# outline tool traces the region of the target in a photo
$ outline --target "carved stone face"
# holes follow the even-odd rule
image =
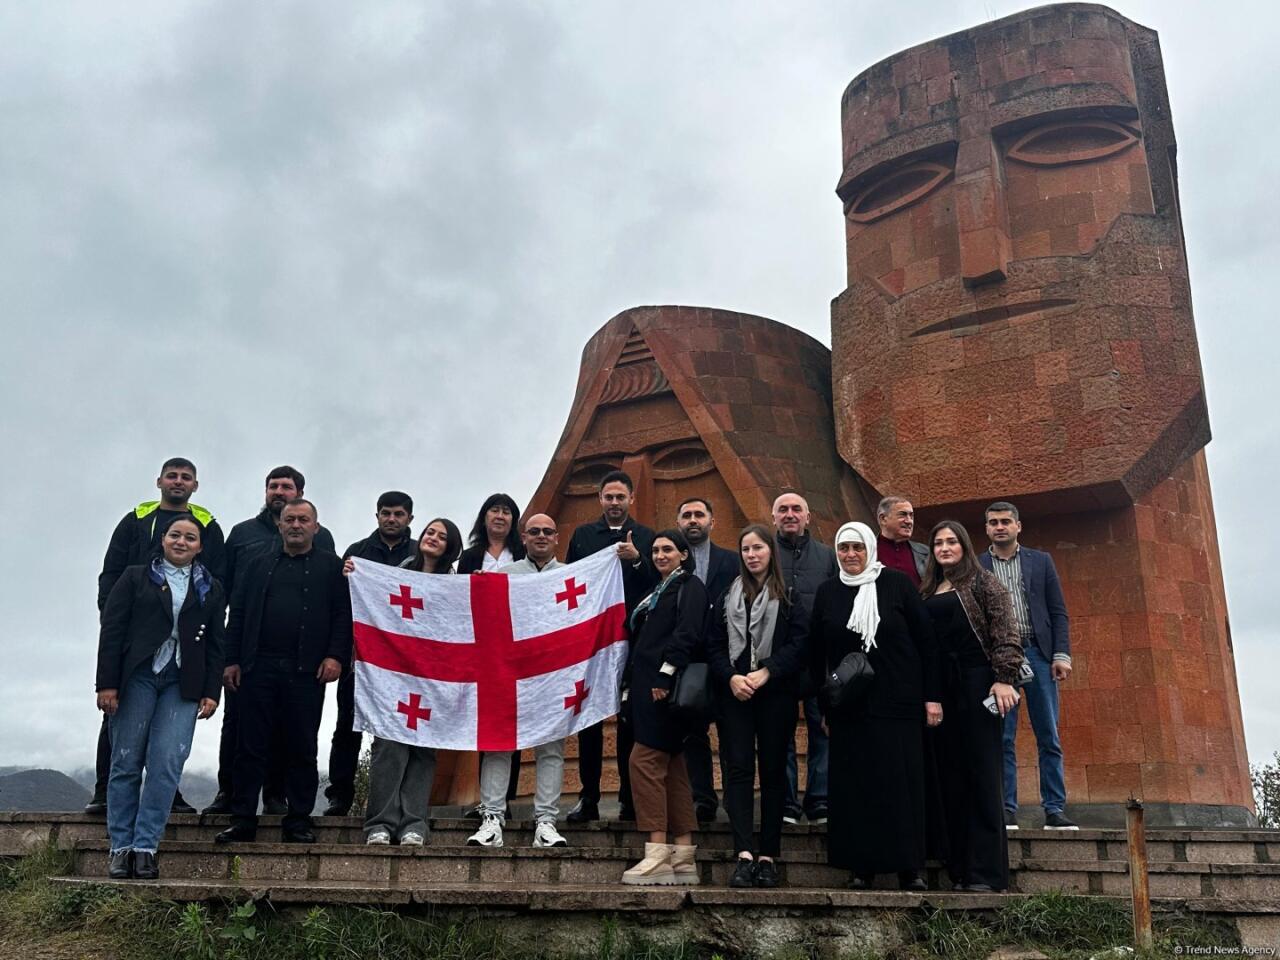
[[[600,481],[611,470],[624,469],[635,482],[634,519],[655,529],[675,526],[678,506],[691,496],[710,500],[715,515],[714,541],[736,551],[738,531],[750,521],[768,521],[772,501],[782,490],[801,490],[810,502],[817,537],[830,536],[846,519],[868,516],[852,474],[836,455],[830,408],[830,369],[827,349],[802,333],[766,319],[727,311],[682,307],[643,307],[622,312],[594,335],[584,351],[575,400],[563,436],[529,508],[555,516],[566,548],[574,526],[601,518]]]
[[[838,191],[845,208],[848,287],[833,305],[833,369],[838,441],[844,459],[881,491],[910,495],[918,506],[1072,491],[1081,504],[1130,501],[1208,441],[1208,431],[1177,203],[1172,132],[1156,34],[1100,6],[1066,4],[1042,8],[916,47],[878,64],[852,82],[843,100],[844,168]]]

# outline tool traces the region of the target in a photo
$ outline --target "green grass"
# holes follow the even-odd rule
[[[268,902],[218,902],[179,904],[130,896],[106,885],[54,886],[47,878],[69,872],[70,856],[50,846],[19,861],[0,862],[0,940],[7,946],[64,944],[66,956],[139,960],[351,960],[373,956],[389,960],[554,960],[546,944],[517,939],[497,919],[449,914],[403,912],[366,907],[321,906],[275,910]],[[1132,942],[1130,911],[1113,901],[1091,897],[1048,894],[1013,900],[989,914],[934,909],[895,916],[904,942],[889,953],[896,960],[982,960],[1001,945],[1032,947],[1057,960],[1080,960]],[[602,918],[593,946],[572,960],[727,960],[691,943],[659,944],[622,930],[611,918]],[[1156,944],[1149,957],[1171,956],[1175,947],[1239,946],[1232,923],[1199,915],[1172,914],[1156,917]],[[797,942],[782,948],[771,960],[812,960],[819,955],[809,942]],[[848,960],[870,960],[876,951],[851,954]]]

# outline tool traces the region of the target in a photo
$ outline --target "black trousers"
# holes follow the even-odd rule
[[[949,848],[947,866],[953,882],[964,884],[985,884],[998,891],[1008,888],[1008,845],[1004,823],[1003,792],[1003,720],[981,706],[995,678],[989,667],[961,667],[955,670],[943,700],[944,722],[940,728],[940,776]]]
[[[786,777],[787,746],[795,723],[796,699],[782,693],[770,695],[764,689],[745,703],[727,694],[720,700],[718,721],[720,756],[725,767],[724,802],[733,835],[735,852],[754,851],[769,857],[780,856]],[[761,819],[759,848],[753,844],[754,790],[757,760],[759,765]]]
[[[111,751],[108,717],[104,713],[97,742],[95,762],[95,783],[92,800],[100,800],[105,802],[107,785],[110,773]]]
[[[234,770],[238,751],[242,693],[224,689],[222,698],[223,718],[219,743],[218,791],[229,797],[234,796]],[[277,729],[263,788],[264,798],[268,800],[283,800],[285,796],[285,744],[283,731]]]
[[[317,740],[324,699],[324,687],[311,671],[299,670],[295,661],[263,659],[242,677],[240,700],[239,748],[236,757],[231,813],[233,824],[256,826],[258,799],[271,758],[273,742],[277,729],[283,733],[285,744],[285,793],[289,809],[282,824],[286,831],[309,828],[318,785]]]
[[[714,812],[718,806],[719,801],[714,785],[712,766],[712,755],[709,736],[710,720],[692,726],[684,742],[684,755],[694,801],[697,808],[708,807]],[[722,779],[724,779],[724,769],[722,760]]]
[[[597,802],[600,798],[600,784],[603,761],[603,721],[583,729],[578,733],[579,775],[582,785],[579,798]],[[619,776],[619,802],[624,809],[631,809],[633,805],[631,792],[629,763],[633,740],[630,724],[620,718],[616,724],[616,751]]]
[[[329,759],[329,784],[325,791],[325,795],[331,803],[350,806],[354,799],[355,779],[364,734],[354,730],[354,673],[346,672],[337,683],[337,721],[332,738]]]

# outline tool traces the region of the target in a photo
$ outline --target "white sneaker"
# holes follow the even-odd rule
[[[372,830],[367,836],[366,841],[366,845],[389,845],[391,841],[390,832],[385,829],[380,828]]]
[[[466,842],[470,845],[475,845],[487,847],[503,847],[503,830],[501,820],[494,816],[486,816],[480,827]]]
[[[421,833],[414,831],[408,831],[401,836],[399,843],[401,847],[423,847],[425,838]]]
[[[537,824],[532,845],[536,847],[546,847],[567,846],[567,841],[557,830],[554,823],[547,821],[542,821]]]

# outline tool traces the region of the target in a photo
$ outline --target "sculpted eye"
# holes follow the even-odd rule
[[[1007,149],[1007,156],[1011,159],[1034,166],[1055,166],[1091,161],[1125,150],[1140,139],[1136,132],[1120,124],[1103,120],[1079,120],[1046,124],[1024,134]]]
[[[652,461],[654,476],[659,479],[674,480],[697,476],[714,469],[714,460],[702,444],[693,442],[676,445],[656,452]]]
[[[853,196],[846,207],[846,215],[855,222],[868,223],[882,218],[923,198],[952,176],[952,167],[930,161],[919,161],[893,171],[877,179]]]
[[[621,461],[597,459],[576,464],[570,476],[566,488],[566,493],[573,495],[593,495],[597,493],[600,482],[606,474],[621,468]]]

